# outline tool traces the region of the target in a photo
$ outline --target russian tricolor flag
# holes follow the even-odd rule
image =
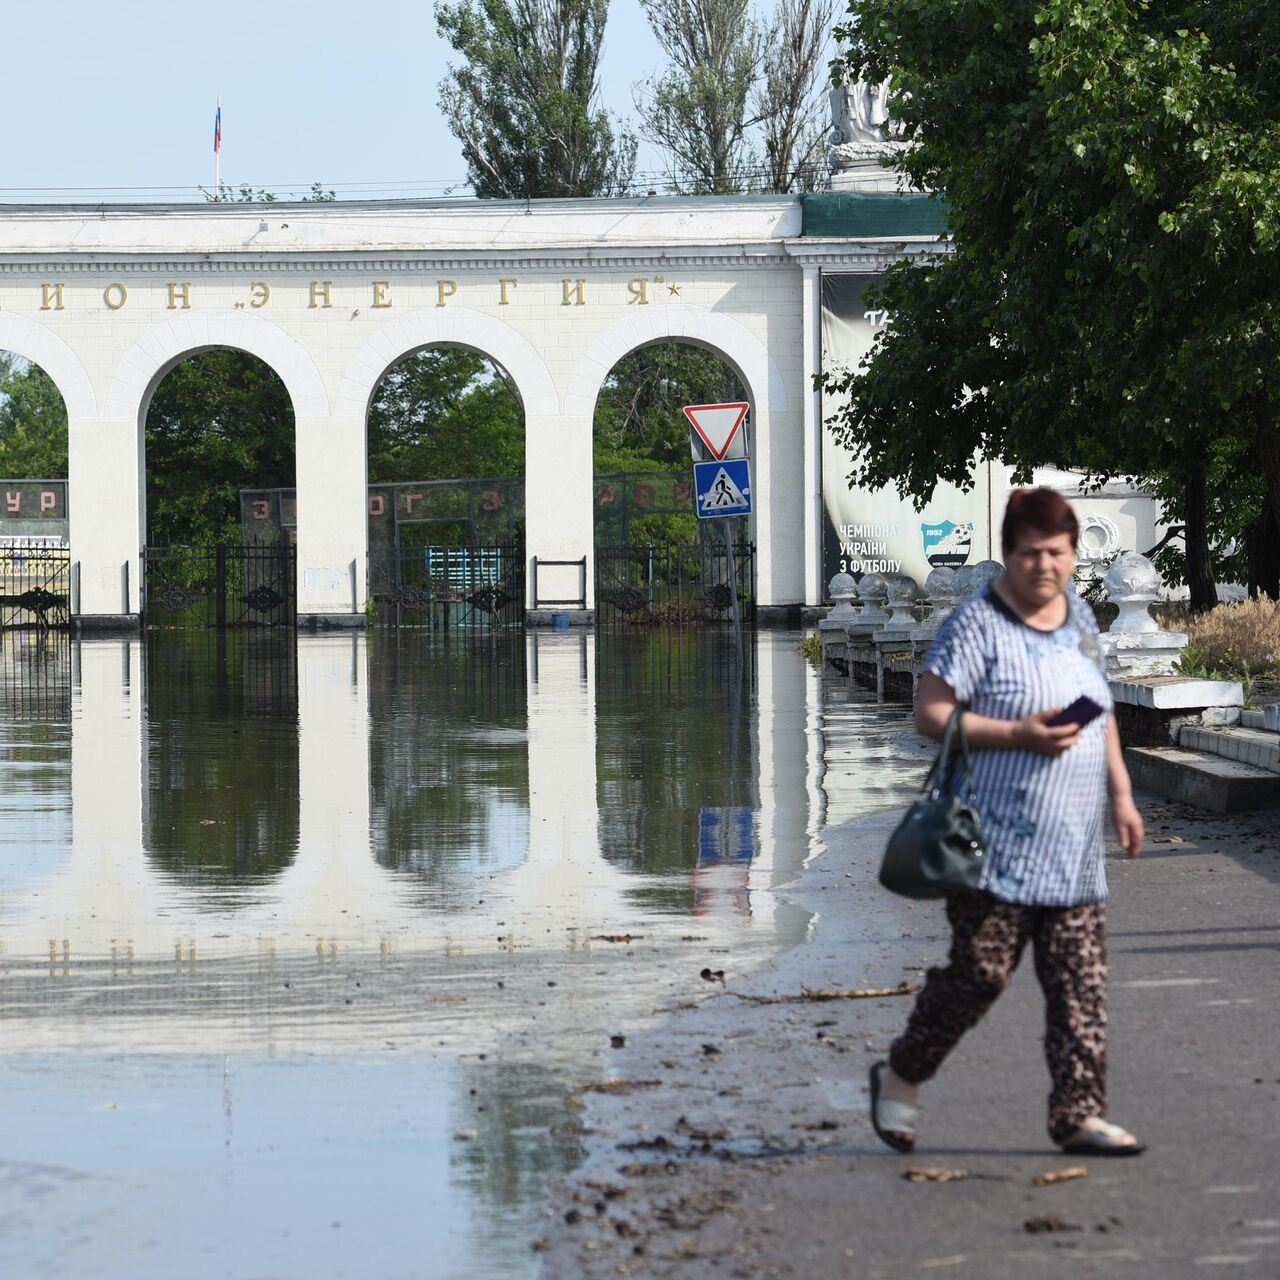
[[[220,147],[222,134],[221,125],[221,109],[219,104],[216,111],[215,120],[215,125],[213,139],[213,149],[215,154],[220,152]]]

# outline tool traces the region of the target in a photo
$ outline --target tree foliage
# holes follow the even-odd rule
[[[288,488],[294,485],[294,414],[285,384],[264,362],[240,350],[218,349],[197,354],[176,366],[158,385],[147,412],[144,431],[148,522],[147,539],[151,545],[235,543],[241,542],[239,492],[243,488]]]
[[[1153,5],[1114,0],[860,0],[856,18],[837,33],[847,44],[838,69],[895,84],[894,109],[911,144],[900,162],[913,187],[946,193],[953,251],[920,267],[892,267],[877,299],[891,317],[864,369],[827,378],[827,391],[848,398],[834,425],[858,458],[851,479],[926,499],[939,480],[967,483],[976,453],[1005,458],[1024,480],[1037,463],[1075,464],[1096,476],[1157,473],[1183,492],[1189,509],[1212,506],[1202,489],[1208,472],[1235,459],[1280,496],[1280,438],[1275,415],[1280,251],[1280,102],[1275,71],[1280,23],[1270,9],[1251,0]]]
[[[606,378],[598,396],[594,420],[594,462],[597,472],[689,467],[690,463],[688,424],[682,411],[684,405],[747,399],[738,375],[715,353],[687,343],[666,341],[635,349],[616,363]]]
[[[0,351],[0,476],[13,479],[53,479],[65,477],[67,469],[67,415],[62,397],[52,379],[39,367]]]
[[[758,21],[748,0],[640,0],[667,62],[666,69],[639,85],[637,101],[642,133],[657,145],[665,157],[672,189],[683,194],[728,194],[750,191],[785,192],[810,189],[818,178],[817,163],[825,138],[824,70],[835,0],[779,0],[772,14]]]
[[[748,115],[748,105],[763,56],[764,34],[752,16],[748,0],[640,0],[669,67],[643,85],[637,105],[642,121],[642,132],[666,153],[673,189],[683,194],[726,194],[746,190],[760,165],[748,133],[757,121]]]
[[[391,369],[380,384],[370,409],[368,428],[369,478],[371,483],[402,481],[524,475],[524,412],[516,387],[505,372],[480,355],[462,349],[438,348],[420,352]]]
[[[613,125],[599,103],[599,68],[608,0],[440,0],[435,9],[437,27],[462,58],[440,86],[440,104],[448,124],[461,143],[471,185],[479,197],[598,197],[627,191],[635,169],[636,142],[629,132]]]

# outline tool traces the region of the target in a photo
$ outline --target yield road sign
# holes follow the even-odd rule
[[[697,516],[704,519],[750,514],[752,508],[749,461],[743,458],[714,462],[695,463],[694,468]]]
[[[742,428],[750,406],[745,402],[726,403],[685,406],[683,411],[691,426],[691,447],[695,463],[704,459],[720,460],[745,457],[747,452],[745,433]]]

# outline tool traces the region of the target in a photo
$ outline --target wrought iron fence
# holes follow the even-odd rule
[[[145,614],[147,626],[176,627],[217,627],[294,626],[296,622],[296,553],[288,543],[271,544],[151,547],[144,550]]]
[[[71,569],[70,552],[67,547],[53,545],[46,539],[6,538],[0,546],[0,630],[25,629],[44,631],[70,628],[71,612]]]
[[[386,625],[440,627],[460,625],[522,625],[524,613],[524,548],[518,544],[491,546],[451,546],[387,547],[370,554],[368,586],[378,622]]]
[[[65,720],[70,718],[73,674],[73,641],[67,631],[39,631],[19,630],[0,636],[0,720]]]
[[[755,548],[753,543],[739,542],[731,548],[710,542],[697,544],[602,547],[595,548],[597,624],[701,625],[732,621],[735,592],[746,625],[755,622]]]

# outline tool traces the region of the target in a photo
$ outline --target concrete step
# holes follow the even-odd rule
[[[1208,728],[1185,725],[1179,730],[1178,746],[1261,768],[1280,775],[1280,735],[1258,728],[1240,727]]]
[[[1222,813],[1235,813],[1280,801],[1280,774],[1258,766],[1180,747],[1133,747],[1125,749],[1124,755],[1135,787],[1151,790],[1167,798]]]
[[[1241,721],[1242,727],[1260,730],[1268,730],[1274,732],[1280,732],[1280,705],[1270,705],[1255,709],[1244,709],[1241,714]]]

